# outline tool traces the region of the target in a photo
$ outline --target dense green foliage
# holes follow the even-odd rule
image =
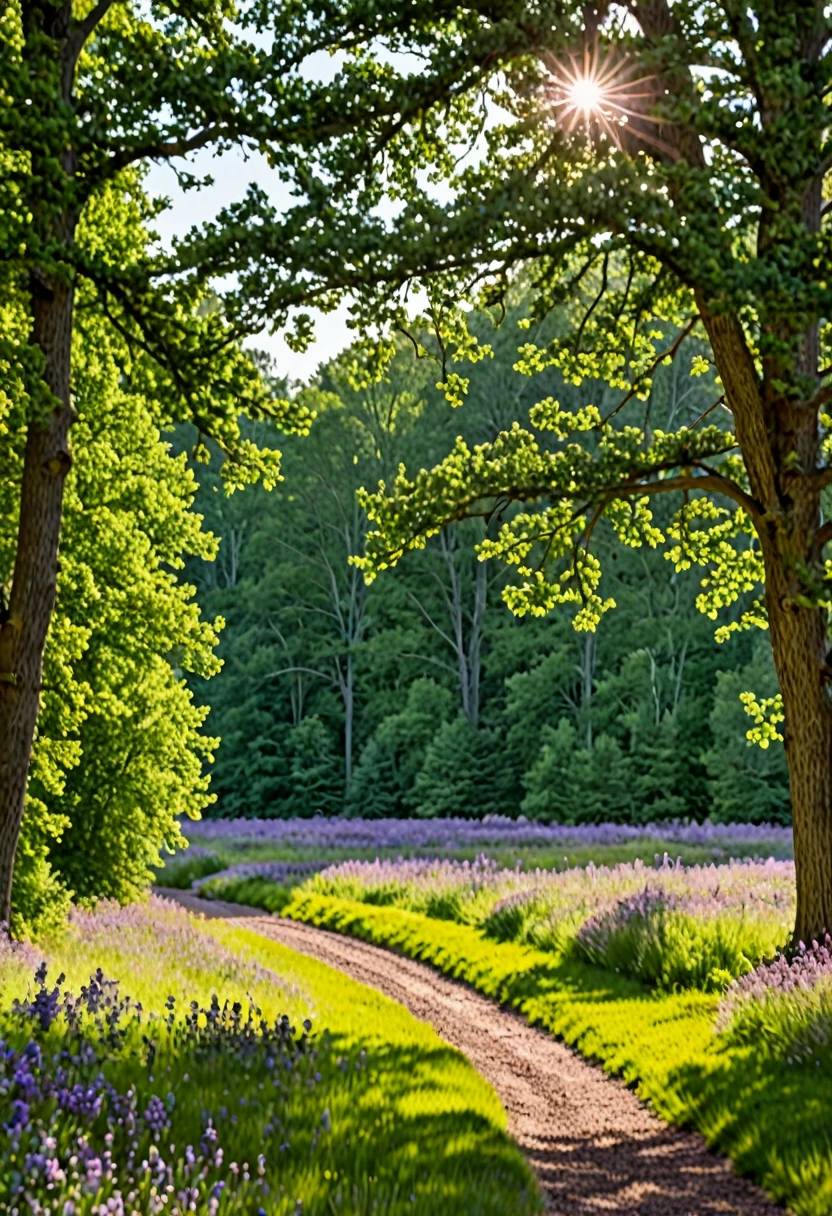
[[[69,892],[82,901],[104,895],[128,901],[146,887],[162,846],[175,847],[181,840],[177,817],[197,813],[210,803],[206,765],[216,742],[202,730],[207,711],[195,704],[184,673],[211,676],[220,667],[214,655],[218,623],[204,619],[194,599],[194,588],[180,578],[185,557],[211,558],[217,545],[192,508],[197,482],[184,454],[176,457],[161,430],[166,413],[147,381],[147,369],[89,298],[79,320],[74,349],[77,454],[67,483],[57,606],[46,650],[44,692],[15,881],[15,930],[26,933],[62,921]],[[25,432],[11,420],[0,458],[0,581],[5,585],[13,567],[19,481]],[[141,195],[131,203],[109,195],[91,221],[93,234],[106,223],[112,248],[142,249]],[[12,323],[20,321],[15,309],[5,312]]]
[[[308,438],[284,444],[284,481],[270,494],[254,488],[227,500],[214,479],[202,477],[197,503],[221,541],[217,562],[188,566],[207,609],[228,621],[219,647],[225,669],[208,685],[194,684],[197,696],[212,707],[211,729],[222,737],[212,788],[219,798],[213,812],[230,817],[348,812],[366,817],[506,813],[562,822],[649,821],[686,816],[731,820],[788,818],[789,808],[783,747],[776,741],[765,752],[749,745],[741,691],[769,695],[776,687],[769,653],[751,635],[738,633],[717,644],[714,624],[697,609],[700,576],[675,572],[659,552],[621,548],[602,522],[593,541],[606,562],[603,591],[618,607],[593,633],[575,634],[566,604],[543,619],[511,615],[489,563],[478,562],[473,547],[494,526],[479,522],[435,538],[367,588],[348,559],[362,551],[366,519],[355,503],[355,490],[389,475],[398,463],[427,468],[444,453],[456,429],[473,445],[533,406],[537,388],[512,368],[525,332],[519,304],[498,331],[482,316],[475,328],[494,345],[494,357],[472,368],[466,405],[453,412],[432,382],[436,372],[403,344],[381,382],[366,384],[349,375],[352,351],[322,369],[316,387],[301,396],[320,412]],[[632,401],[620,414],[621,427],[637,418],[656,428],[698,416],[713,390],[706,380],[690,381],[675,366],[660,370],[646,402]],[[577,392],[552,370],[544,387],[568,401]],[[688,342],[680,358],[696,356],[702,347]]]
[[[832,1081],[829,1052],[817,1051],[806,1061],[793,1061],[781,1054],[765,1055],[746,1045],[726,1047],[713,1033],[716,998],[697,992],[651,995],[632,979],[513,943],[499,944],[483,938],[476,929],[391,907],[382,908],[301,892],[282,914],[388,946],[430,964],[514,1009],[622,1077],[668,1121],[697,1128],[714,1148],[730,1156],[740,1171],[753,1177],[798,1216],[825,1216],[832,1198],[832,1145],[826,1113]]]

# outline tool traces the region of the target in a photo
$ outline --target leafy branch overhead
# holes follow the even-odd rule
[[[233,7],[211,0],[191,4],[135,6],[115,0],[75,5],[67,0],[20,0],[4,7],[0,22],[3,67],[0,103],[0,277],[11,289],[25,283],[47,298],[56,286],[88,288],[137,361],[143,362],[152,396],[167,409],[167,422],[189,418],[229,456],[227,475],[231,487],[259,478],[275,483],[278,456],[242,439],[236,418],[270,419],[289,432],[305,432],[311,417],[298,403],[274,398],[240,343],[263,329],[291,326],[290,309],[314,301],[324,309],[335,306],[342,279],[331,271],[324,291],[305,274],[304,208],[321,204],[318,174],[353,182],[367,175],[373,148],[394,139],[406,113],[426,112],[444,89],[465,87],[465,70],[451,64],[425,84],[419,71],[397,76],[368,52],[372,40],[387,36],[395,46],[403,13],[393,6],[382,14],[374,3],[281,5],[254,0]],[[113,187],[132,201],[134,219],[152,230],[156,210],[140,196],[143,165],[169,162],[185,189],[197,189],[211,180],[192,171],[191,157],[202,150],[218,155],[234,149],[265,163],[277,181],[289,182],[296,197],[287,225],[251,222],[266,203],[263,192],[253,187],[236,217],[231,213],[165,251],[152,244],[121,249],[107,226],[108,192]],[[38,351],[4,344],[1,390],[31,418],[48,406]],[[287,228],[293,239],[280,298],[258,284],[257,259]],[[332,81],[321,80],[307,67],[311,58],[337,52],[344,58]],[[308,325],[296,317],[297,341],[304,342]]]
[[[721,561],[701,605],[709,612],[721,597],[728,603],[732,581],[743,591],[728,558],[725,519],[748,519],[743,511],[756,512],[755,505],[738,479],[734,434],[715,426],[669,434],[603,423],[598,407],[589,405],[570,413],[549,397],[529,411],[536,434],[516,424],[493,441],[471,449],[461,438],[441,464],[410,479],[402,468],[389,491],[383,482],[376,493],[361,491],[361,501],[374,528],[368,538],[365,556],[354,559],[369,579],[449,524],[476,514],[496,523],[496,534],[479,542],[480,559],[498,558],[517,571],[517,581],[503,593],[508,606],[517,614],[543,615],[559,603],[577,604],[576,628],[594,630],[602,613],[615,604],[599,595],[601,567],[590,548],[592,534],[601,516],[606,518],[621,543],[633,547],[674,542],[669,555],[677,567]],[[687,496],[664,531],[657,526],[650,505],[653,496],[676,491]],[[741,507],[735,515],[697,496],[702,491],[717,493]],[[709,532],[691,527],[698,518],[714,524]],[[510,503],[532,504],[532,510],[508,512]],[[568,441],[589,432],[593,445]],[[552,448],[544,441],[552,433],[560,442]]]

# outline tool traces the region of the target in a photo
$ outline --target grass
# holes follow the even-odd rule
[[[268,1194],[235,1196],[233,1179],[218,1211],[312,1216],[432,1213],[531,1216],[541,1205],[528,1166],[505,1132],[505,1112],[490,1086],[431,1030],[395,1003],[320,964],[233,924],[203,924],[156,900],[146,907],[77,916],[74,931],[46,948],[51,973],[62,970],[76,993],[98,967],[145,1007],[161,1016],[171,994],[186,1011],[193,1000],[206,1007],[212,995],[244,1003],[248,993],[269,1022],[286,1012],[294,1022],[312,1018],[312,1062],[296,1068],[297,1081],[271,1093],[267,1069],[223,1050],[207,1059],[188,1044],[187,1021],[180,1012],[175,1035],[156,1022],[156,1060],[150,1070],[137,1043],[106,1063],[107,1078],[138,1093],[141,1111],[152,1093],[173,1094],[169,1126],[158,1147],[170,1159],[198,1140],[209,1111],[229,1161],[253,1163],[262,1151]],[[23,1033],[9,1007],[24,985],[19,960],[0,960],[0,1031],[10,1043]]]
[[[759,1053],[754,1047],[729,1043],[713,1033],[718,998],[701,992],[651,993],[633,980],[582,963],[514,943],[499,944],[483,937],[476,929],[392,907],[380,907],[297,891],[282,914],[374,942],[431,964],[524,1015],[624,1079],[668,1121],[700,1130],[711,1146],[731,1157],[740,1172],[753,1178],[799,1216],[827,1216],[832,1209],[832,1057],[827,1049],[799,1062]]]

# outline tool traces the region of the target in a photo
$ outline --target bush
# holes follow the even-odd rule
[[[816,1060],[822,1053],[828,1060],[832,1034],[832,939],[828,935],[823,943],[802,944],[792,959],[780,954],[771,962],[763,964],[732,986],[720,1007],[719,1024],[726,1041],[746,1045],[769,1056],[786,1058],[791,1062]]]
[[[481,818],[489,814],[500,814],[506,803],[504,784],[506,775],[497,736],[489,730],[475,727],[466,718],[459,717],[441,725],[426,750],[424,761],[416,779],[413,791],[413,798],[417,815],[427,818],[457,816],[465,818]]]
[[[611,909],[586,921],[574,938],[574,950],[585,960],[632,977],[649,986],[664,991],[693,988],[706,992],[721,991],[734,979],[751,971],[754,963],[774,949],[779,933],[758,921],[748,921],[735,916],[696,917],[685,911],[683,903],[666,892],[646,887],[642,892],[619,902]]]

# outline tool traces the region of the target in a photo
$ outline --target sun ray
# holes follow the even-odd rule
[[[650,103],[657,100],[656,79],[647,75],[633,78],[632,65],[625,59],[602,58],[597,50],[585,52],[582,57],[573,57],[567,62],[550,62],[551,84],[547,92],[550,103],[562,123],[571,131],[583,125],[589,137],[602,133],[620,148],[626,131],[637,134],[638,138],[667,154],[674,151],[646,127],[661,125],[662,120],[649,112]]]

